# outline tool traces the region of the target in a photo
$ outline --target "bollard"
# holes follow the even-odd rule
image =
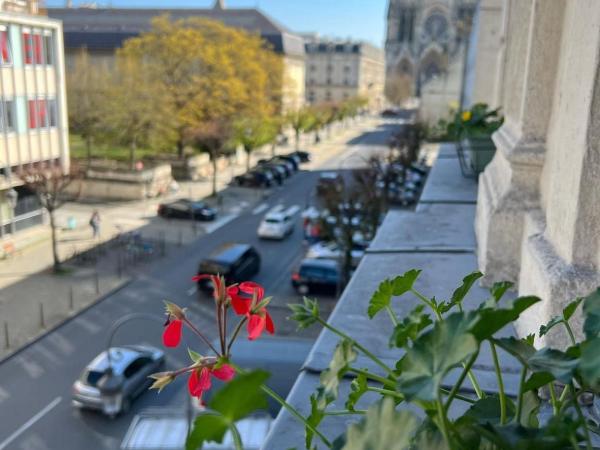
[[[39,305],[40,323],[40,328],[44,329],[46,328],[45,324],[44,311],[43,303],[40,302]]]
[[[73,286],[70,286],[69,291],[69,311],[73,311],[74,307],[74,291]]]
[[[97,270],[96,270],[94,275],[95,281],[95,291],[98,296],[100,293],[100,288],[99,275]]]
[[[9,331],[7,322],[4,322],[4,326],[5,344],[5,348],[8,349],[10,348]]]

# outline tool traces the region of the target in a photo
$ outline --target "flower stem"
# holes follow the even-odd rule
[[[499,363],[497,352],[494,343],[490,341],[489,342],[493,360],[498,383],[498,391],[500,403],[500,425],[506,424],[506,398],[504,389],[504,385]]]
[[[521,417],[523,405],[524,391],[524,385],[526,377],[527,371],[526,365],[522,367],[520,378],[519,387],[519,393],[518,395],[517,406],[514,420],[518,425],[521,421]]]
[[[355,347],[362,352],[374,362],[378,365],[386,372],[390,375],[396,378],[396,376],[392,369],[391,369],[377,357],[363,346],[347,335],[334,327],[333,327],[326,322],[319,316],[317,320],[322,326],[328,329],[337,335],[348,341]]]
[[[404,400],[404,396],[400,393],[395,391],[380,388],[372,387],[368,386],[370,387],[367,387],[367,391],[375,392],[380,394],[389,396]]]
[[[477,359],[478,353],[475,353],[466,364],[462,372],[457,381],[454,385],[449,394],[444,407],[445,411],[448,411],[451,404],[453,400],[457,395],[465,379],[476,359]]]
[[[241,437],[237,428],[235,425],[235,423],[231,423],[229,426],[231,432],[232,438],[234,444],[235,450],[243,450],[243,445]]]
[[[218,356],[220,356],[220,354],[217,350],[212,344],[187,318],[182,319],[186,325],[199,337],[203,340],[214,353]]]
[[[293,416],[298,420],[304,424],[304,426],[312,432],[321,439],[321,441],[329,448],[333,447],[328,439],[319,431],[306,420],[298,411],[275,392],[265,385],[264,384],[260,386],[263,391],[277,402],[284,408]]]
[[[361,374],[368,378],[373,379],[371,380],[377,381],[383,385],[388,387],[395,388],[395,382],[391,380],[372,373],[368,371],[360,369],[353,368],[349,368],[349,371],[357,374]]]
[[[386,305],[386,310],[388,313],[392,322],[395,327],[398,326],[398,320],[393,310],[390,305]]]
[[[241,330],[243,325],[247,319],[245,315],[238,323],[227,346],[227,356],[229,356],[230,351],[233,344],[238,335]]]

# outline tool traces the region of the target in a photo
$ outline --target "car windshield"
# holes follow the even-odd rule
[[[104,372],[97,371],[93,370],[88,370],[83,374],[82,379],[85,383],[86,384],[90,386],[95,387],[97,386],[97,384],[104,374]]]
[[[274,224],[279,224],[283,221],[281,219],[273,218],[267,218],[266,220],[265,218],[265,223]]]
[[[209,261],[206,261],[201,264],[200,270],[202,273],[213,274],[225,274],[229,272],[229,269],[226,267],[224,265]]]

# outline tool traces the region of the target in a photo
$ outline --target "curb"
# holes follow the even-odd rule
[[[82,314],[123,289],[129,286],[134,280],[134,278],[130,278],[129,280],[124,281],[121,285],[117,286],[103,294],[97,299],[79,310],[68,316],[57,324],[31,339],[23,345],[0,359],[0,365],[3,364],[38,342],[44,338],[78,317]]]

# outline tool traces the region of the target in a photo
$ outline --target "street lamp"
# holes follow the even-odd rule
[[[15,232],[15,220],[14,222],[15,214],[15,210],[17,206],[18,200],[18,193],[13,187],[6,192],[5,197],[7,198],[9,206],[10,206],[12,214],[10,226],[11,228],[11,233],[14,234]]]

